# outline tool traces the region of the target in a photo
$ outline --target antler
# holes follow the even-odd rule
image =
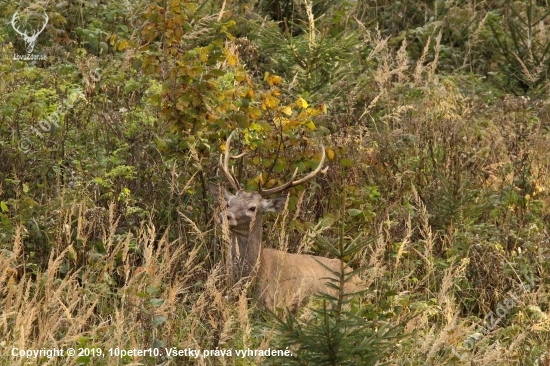
[[[20,19],[19,18],[19,15],[17,10],[13,15],[12,17],[11,24],[14,30],[19,34],[24,37],[28,37],[26,33],[27,32],[23,33],[20,31],[19,31],[15,24],[16,20]]]
[[[45,28],[49,20],[49,18],[46,12],[44,12],[45,21],[43,26],[40,30],[40,31],[34,33],[33,36],[40,34]]]
[[[324,146],[322,145],[322,154],[320,162],[317,168],[306,176],[298,180],[294,181],[294,179],[298,172],[298,168],[296,168],[292,176],[288,182],[278,187],[276,187],[266,190],[262,190],[260,184],[259,189],[259,194],[263,196],[267,196],[284,191],[285,190],[306,182],[313,178],[322,171],[326,172],[327,168],[323,169],[322,170],[326,155]],[[234,156],[230,154],[230,146],[235,130],[229,136],[226,142],[225,148],[225,152],[223,155],[223,164],[222,161],[222,156],[220,156],[220,164],[231,186],[237,191],[241,189],[237,179],[235,177],[229,170],[229,158],[237,159],[245,155],[246,153],[239,154]]]
[[[298,168],[294,171],[293,175],[289,181],[281,186],[266,190],[262,190],[260,185],[259,192],[261,196],[267,196],[284,191],[285,190],[306,182],[310,180],[315,177],[318,173],[322,171],[322,167],[325,159],[325,149],[322,144],[322,155],[321,160],[317,168],[306,176],[301,179],[294,181],[292,180],[297,176]],[[329,168],[327,167],[324,172]]]
[[[236,159],[242,157],[247,153],[243,153],[235,156],[231,155],[230,157],[230,146],[231,140],[235,131],[233,131],[228,138],[226,142],[224,158],[222,168],[228,180],[231,185],[236,191],[240,190],[240,186],[237,180],[229,170],[229,157]],[[221,162],[221,155],[220,157],[220,164]]]

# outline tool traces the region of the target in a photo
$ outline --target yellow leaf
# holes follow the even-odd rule
[[[320,104],[318,108],[320,112],[322,112],[324,114],[328,113],[327,112],[327,107],[325,103],[321,103],[323,104]]]
[[[273,75],[271,76],[267,76],[266,81],[267,79],[268,84],[271,86],[275,85],[279,85],[281,83],[282,79],[280,76]]]
[[[316,130],[316,127],[314,123],[311,120],[305,123],[305,124],[309,129],[313,131]]]
[[[258,124],[254,122],[250,124],[248,128],[249,131],[262,131],[262,127]]]
[[[308,103],[302,98],[300,96],[296,102],[297,105],[301,108],[306,108],[308,107]]]
[[[279,99],[274,97],[270,94],[268,94],[265,99],[265,105],[270,108],[273,108],[277,106],[279,102]]]
[[[302,124],[301,122],[295,119],[289,119],[291,120],[287,120],[284,126],[286,131],[290,129],[293,128]]]
[[[246,96],[251,99],[254,98],[254,91],[251,89],[249,89]]]
[[[290,116],[292,113],[292,109],[288,106],[281,108],[281,112],[287,115],[288,116]]]
[[[314,108],[307,108],[306,111],[307,115],[312,116],[316,116],[320,114],[321,113],[318,109]]]
[[[326,149],[326,154],[329,160],[333,160],[335,155],[334,150],[329,148]]]
[[[204,48],[200,50],[200,58],[201,62],[207,62],[209,57],[208,55],[208,51]]]
[[[118,47],[117,47],[119,51],[123,51],[124,49],[128,48],[129,45],[127,41],[126,40],[122,40],[118,45]]]
[[[232,54],[228,56],[227,59],[230,66],[235,66],[237,63],[237,56]]]
[[[249,111],[249,118],[254,119],[254,120],[259,118],[262,114],[261,110],[258,108],[250,108]]]
[[[275,117],[274,120],[275,125],[278,126],[283,126],[287,124],[288,122],[288,120],[286,118],[282,117]]]

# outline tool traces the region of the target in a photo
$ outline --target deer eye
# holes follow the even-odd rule
[[[255,212],[256,208],[255,206],[248,208],[249,211],[254,212]]]

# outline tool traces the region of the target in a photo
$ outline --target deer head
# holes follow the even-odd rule
[[[231,235],[231,245],[228,254],[227,262],[229,266],[228,271],[232,285],[233,284],[244,278],[252,277],[256,274],[258,261],[262,250],[262,246],[261,242],[263,214],[267,212],[278,212],[283,209],[286,201],[286,197],[279,197],[271,199],[264,199],[259,193],[249,193],[239,189],[234,196],[222,187],[223,202],[219,200],[220,188],[214,184],[210,184],[209,187],[211,194],[220,205],[225,204],[225,208],[218,217],[218,222],[227,226]]]
[[[284,207],[286,201],[286,197],[279,197],[271,199],[263,198],[259,193],[250,193],[240,190],[234,195],[229,192],[225,189],[221,188],[222,193],[226,204],[226,209],[219,215],[218,222],[223,224],[226,219],[228,227],[232,232],[243,235],[247,235],[250,230],[251,224],[254,220],[261,219],[262,215],[267,212],[280,212]],[[216,198],[216,202],[220,203],[218,198],[219,196],[219,186],[210,183],[209,188],[212,194]]]
[[[40,34],[45,28],[47,24],[49,19],[48,15],[44,12],[44,23],[41,29],[29,35],[26,30],[22,32],[17,27],[16,23],[19,19],[19,13],[15,12],[12,17],[11,24],[13,28],[18,34],[22,36],[25,42],[26,46],[26,50],[28,54],[32,53],[34,49],[36,42],[37,38]]]

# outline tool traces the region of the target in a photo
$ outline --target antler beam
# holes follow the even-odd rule
[[[325,160],[325,149],[322,144],[322,155],[321,160],[317,168],[306,176],[298,180],[294,181],[298,171],[297,167],[293,174],[293,175],[289,181],[283,185],[266,190],[259,189],[259,193],[263,196],[267,196],[282,192],[283,191],[306,182],[310,180],[315,177],[318,173],[322,171],[323,164]],[[322,172],[326,172],[327,168]]]
[[[230,146],[231,140],[235,131],[233,131],[228,138],[226,142],[225,149],[224,158],[222,168],[225,174],[231,185],[236,191],[240,191],[240,186],[237,179],[233,175],[229,170],[229,161],[230,157],[235,159],[241,157],[247,153],[243,153],[235,156],[230,156]],[[220,158],[221,160],[221,155]]]

